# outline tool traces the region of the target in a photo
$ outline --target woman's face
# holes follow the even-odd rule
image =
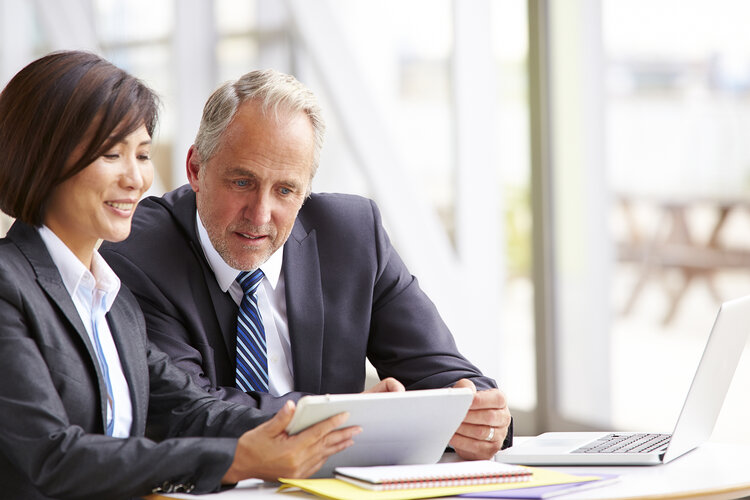
[[[90,266],[91,257],[99,239],[110,241],[121,241],[130,234],[132,216],[138,201],[153,181],[153,166],[151,160],[151,139],[145,127],[141,126],[78,173],[55,188],[45,211],[44,222],[76,255],[85,265]]]

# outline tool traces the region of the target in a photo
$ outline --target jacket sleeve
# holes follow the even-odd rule
[[[171,294],[164,293],[158,284],[136,263],[123,253],[119,252],[117,247],[108,246],[101,251],[108,263],[123,280],[136,298],[145,317],[147,331],[149,339],[154,345],[167,354],[175,365],[189,374],[197,386],[217,399],[258,409],[266,413],[274,413],[280,409],[287,400],[297,400],[306,394],[301,392],[292,392],[277,398],[267,393],[245,392],[233,386],[219,384],[215,379],[217,370],[215,355],[215,347],[210,345],[194,331],[198,320],[194,318],[188,319],[189,313],[198,316],[205,313],[196,311],[188,312],[181,308],[185,305],[175,304]],[[204,314],[215,315],[214,310],[210,309]],[[217,332],[212,337],[221,339],[221,333]],[[195,305],[210,308],[211,303]]]
[[[375,204],[371,202],[371,223],[375,241],[377,266],[373,294],[372,319],[367,355],[381,376],[392,376],[403,382],[408,389],[424,389],[450,386],[462,378],[471,379],[479,390],[497,387],[494,380],[485,376],[459,352],[452,335],[433,303],[421,289],[416,278],[411,275],[391,243],[381,222],[380,214]]]
[[[232,462],[237,442],[236,437],[196,438],[170,438],[159,442],[143,437],[121,439],[89,432],[71,422],[60,394],[66,394],[66,398],[81,398],[75,404],[98,413],[98,404],[86,398],[85,391],[75,389],[86,385],[69,377],[62,364],[49,365],[40,348],[48,355],[51,346],[40,346],[39,315],[54,316],[54,309],[36,293],[37,302],[29,303],[25,289],[34,288],[33,278],[19,279],[0,271],[0,378],[0,484],[18,485],[20,491],[36,491],[53,498],[126,498],[148,494],[156,487],[165,483],[192,486],[196,492],[209,492],[219,489],[221,478]],[[182,399],[182,419],[192,424],[180,424],[180,418],[171,417],[176,426],[187,435],[215,435],[236,435],[243,420],[249,427],[253,422],[244,412],[228,408],[226,413],[208,397],[192,399],[199,391],[190,388],[178,396],[180,382],[174,368],[167,365],[164,354],[150,352],[148,362],[158,401],[165,404]],[[59,321],[54,335],[72,335]],[[56,321],[49,321],[46,326],[51,327]],[[184,375],[183,386],[189,385]],[[31,283],[19,284],[30,279]]]
[[[496,388],[496,382],[483,374],[459,352],[453,337],[434,304],[419,286],[416,278],[410,273],[392,245],[382,224],[379,211],[375,203],[371,201],[372,213],[372,225],[375,237],[377,253],[377,270],[373,297],[372,320],[368,348],[368,357],[381,377],[392,376],[404,383],[408,390],[451,386],[463,377],[472,380],[478,390]],[[502,448],[512,446],[513,428],[512,421]]]
[[[160,440],[178,437],[203,436],[220,437],[238,437],[246,431],[269,419],[274,414],[244,405],[222,401],[202,390],[194,383],[188,374],[174,365],[166,354],[154,346],[149,344],[148,353],[148,366],[150,377],[150,398],[147,431],[147,435],[156,440]]]

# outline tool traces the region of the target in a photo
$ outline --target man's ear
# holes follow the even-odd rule
[[[186,172],[188,181],[195,192],[199,192],[199,172],[201,167],[199,159],[199,155],[194,145],[192,145],[188,151],[186,159]]]

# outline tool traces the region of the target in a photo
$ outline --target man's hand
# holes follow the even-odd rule
[[[295,404],[291,401],[287,401],[280,411],[270,420],[243,434],[239,439],[233,462],[221,481],[225,484],[232,484],[247,478],[256,478],[273,481],[280,477],[295,478],[302,478],[310,476],[318,470],[330,456],[352,445],[353,436],[361,432],[361,428],[355,426],[337,430],[348,419],[348,414],[342,413],[324,420],[293,436],[288,435],[285,430],[295,411]]]
[[[471,406],[464,420],[449,442],[461,458],[468,460],[489,459],[499,451],[506,436],[511,421],[511,417],[504,394],[498,389],[476,391],[475,385],[469,379],[461,379],[453,387],[469,387],[475,392]]]
[[[390,392],[402,392],[406,390],[403,384],[394,378],[389,377],[380,381],[372,387],[364,392],[365,393]]]

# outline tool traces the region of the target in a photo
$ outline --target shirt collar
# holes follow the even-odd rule
[[[201,247],[222,291],[226,292],[235,280],[241,271],[233,268],[228,265],[211,243],[206,230],[196,210],[196,225]],[[281,272],[283,260],[283,246],[274,252],[268,260],[259,266],[272,288],[275,289],[278,283]]]
[[[76,295],[80,286],[92,291],[96,288],[104,292],[104,302],[105,310],[109,311],[119,291],[121,284],[120,280],[111,268],[100,255],[96,249],[93,254],[91,270],[87,269],[84,265],[56,234],[46,226],[42,225],[38,231],[46,247],[62,278],[64,284],[68,292],[72,297]]]

